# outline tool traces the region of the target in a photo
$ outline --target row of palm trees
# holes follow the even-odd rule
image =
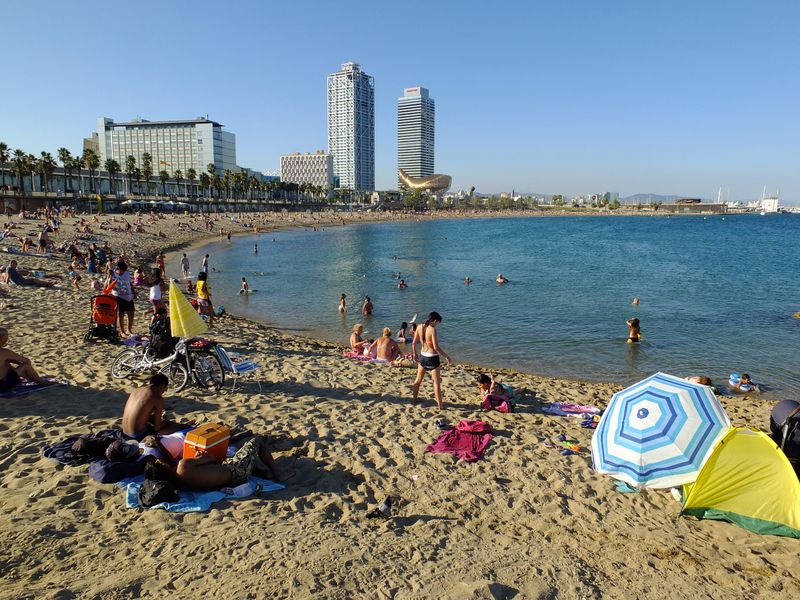
[[[171,173],[164,170],[154,173],[152,156],[148,153],[143,153],[140,162],[132,155],[127,156],[124,166],[124,177],[127,184],[126,194],[152,194],[154,189],[158,194],[158,182],[163,196],[168,196],[167,184],[171,182],[172,193],[177,196],[198,197],[221,200],[235,200],[334,201],[331,187],[275,181],[266,181],[242,171],[226,170],[220,174],[213,163],[208,164],[205,172],[197,173],[196,169],[190,168],[184,173],[180,168]],[[20,149],[11,150],[6,143],[0,141],[0,184],[5,190],[7,173],[12,175],[20,192],[50,192],[55,182],[56,161],[49,152],[43,152],[37,157]],[[85,192],[83,170],[88,171],[89,193],[98,193],[98,178],[102,160],[93,149],[85,149],[82,155],[75,156],[67,149],[62,147],[57,150],[57,156],[63,169],[63,191],[68,192]],[[123,166],[116,160],[111,158],[104,161],[102,166],[108,177],[110,194],[119,194]],[[77,190],[74,185],[73,174],[77,175]],[[30,182],[30,188],[26,190],[26,177]],[[38,175],[39,190],[35,189]]]

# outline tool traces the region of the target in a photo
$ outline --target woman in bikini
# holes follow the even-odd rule
[[[417,375],[413,387],[413,401],[416,402],[421,384],[426,372],[430,372],[434,385],[434,391],[436,403],[439,410],[443,410],[443,403],[441,391],[441,367],[440,356],[445,358],[448,364],[452,364],[452,360],[439,346],[437,334],[437,329],[443,318],[436,312],[431,312],[425,322],[416,328],[412,344],[412,356],[418,363]],[[421,353],[417,354],[417,343],[421,343]]]

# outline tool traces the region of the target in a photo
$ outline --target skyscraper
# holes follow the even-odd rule
[[[409,176],[417,178],[431,176],[434,172],[435,105],[434,99],[430,98],[428,89],[421,87],[413,87],[404,89],[404,96],[398,99],[397,125],[398,129],[398,168],[403,170]],[[404,187],[400,180],[399,187]]]
[[[374,129],[374,79],[362,71],[357,63],[349,62],[342,65],[341,70],[328,76],[328,141],[329,151],[333,156],[334,174],[340,178],[340,187],[358,190],[375,190]]]

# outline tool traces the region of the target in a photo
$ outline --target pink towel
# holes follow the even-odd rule
[[[483,453],[488,446],[493,436],[491,427],[487,422],[462,420],[457,426],[441,433],[435,442],[426,447],[426,451],[436,453],[448,453],[467,462],[474,462],[481,458]]]

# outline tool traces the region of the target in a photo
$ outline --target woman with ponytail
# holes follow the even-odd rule
[[[430,372],[434,385],[434,391],[436,403],[439,410],[443,410],[443,403],[441,389],[440,356],[444,357],[448,363],[452,365],[452,360],[439,346],[437,334],[437,328],[443,318],[436,312],[431,312],[425,322],[416,329],[412,344],[412,356],[418,363],[418,369],[413,388],[413,401],[416,402],[421,384],[426,372]],[[421,343],[421,353],[417,354],[417,343]]]

